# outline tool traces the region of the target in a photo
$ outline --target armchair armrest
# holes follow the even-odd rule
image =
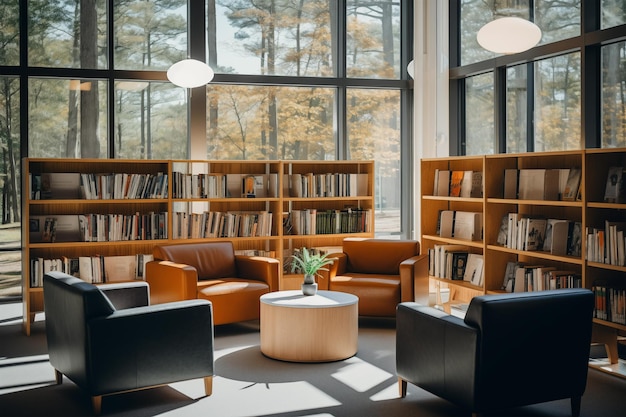
[[[424,254],[414,256],[400,263],[401,302],[414,301],[424,305],[428,305],[429,291],[428,258],[428,254]]]
[[[334,253],[330,256],[335,259],[334,262],[326,267],[327,270],[319,270],[319,276],[317,280],[319,289],[322,290],[328,290],[329,288],[331,279],[346,272],[347,264],[347,254],[343,253]]]
[[[421,387],[437,395],[473,409],[473,400],[477,377],[476,365],[478,360],[478,346],[479,334],[477,329],[469,326],[462,320],[437,309],[410,302],[398,304],[397,312],[396,353],[396,368],[398,377]]]
[[[180,264],[169,261],[151,261],[146,264],[146,279],[150,288],[150,297],[152,304],[157,304],[175,301],[197,299],[197,272],[196,268],[185,264]]]
[[[87,372],[91,373],[89,390],[92,396],[156,385],[182,380],[205,377],[213,374],[214,359],[213,354],[213,327],[211,303],[205,300],[190,300],[184,301],[117,311],[107,316],[101,316],[90,320],[87,324],[88,349]]]
[[[118,310],[137,307],[146,306],[150,305],[149,292],[149,285],[143,281],[137,281],[133,282],[129,282],[111,283],[98,285],[98,288],[104,293],[114,306]]]
[[[270,292],[278,290],[279,284],[280,262],[276,259],[267,257],[255,256],[235,255],[235,261],[238,274],[241,278],[261,280],[267,283],[270,288]]]

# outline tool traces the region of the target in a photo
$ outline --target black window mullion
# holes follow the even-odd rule
[[[506,67],[498,67],[494,73],[494,122],[495,144],[495,153],[507,153],[507,148],[506,144],[507,140],[506,128],[507,114],[506,110],[507,90],[506,76],[507,72]]]
[[[347,0],[338,0],[335,4],[337,8],[335,11],[336,15],[336,31],[335,48],[336,54],[334,55],[336,76],[340,80],[346,78],[346,67],[347,35]],[[342,83],[337,87],[335,121],[337,130],[336,147],[336,159],[341,160],[349,159],[349,155],[347,117],[347,88],[346,83]],[[334,2],[330,2],[330,7],[333,7]]]
[[[526,64],[527,70],[527,79],[526,122],[526,130],[527,144],[526,148],[527,152],[534,152],[535,137],[534,120],[535,98],[535,65],[532,61]]]

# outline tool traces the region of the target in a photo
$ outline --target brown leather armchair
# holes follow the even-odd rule
[[[331,254],[336,260],[322,275],[318,282],[321,289],[350,293],[359,297],[359,316],[395,317],[397,304],[406,301],[418,301],[428,304],[428,255],[420,255],[420,245],[418,241],[410,240],[397,240],[346,238],[343,242],[343,253]]]
[[[215,325],[258,319],[260,312],[260,296],[265,293],[278,290],[280,262],[272,258],[252,256],[235,255],[233,244],[229,241],[169,245],[156,245],[153,250],[154,260],[146,264],[146,280],[150,286],[151,303],[156,304],[179,300],[196,299],[206,299],[213,303],[213,317]]]

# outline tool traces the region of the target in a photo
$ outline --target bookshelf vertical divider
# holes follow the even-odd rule
[[[374,161],[293,161],[271,160],[256,161],[176,160],[66,159],[24,158],[22,162],[22,276],[23,286],[23,331],[29,336],[36,313],[43,312],[43,290],[39,282],[31,282],[31,260],[89,257],[100,257],[104,263],[107,257],[152,254],[153,245],[222,240],[231,240],[237,252],[244,254],[261,254],[279,259],[284,267],[291,250],[300,247],[340,245],[344,237],[374,237]],[[167,176],[167,194],[134,198],[114,196],[103,198],[88,199],[79,193],[80,188],[76,182],[76,174],[111,176],[136,174],[156,176],[160,173]],[[147,216],[153,213],[162,213],[158,227],[166,235],[144,237],[140,239],[110,239],[101,235],[99,241],[83,241],[78,219],[86,214],[137,216]],[[293,210],[314,209],[321,211],[340,211],[363,210],[369,213],[369,224],[363,232],[317,233],[293,235],[284,229],[284,222]],[[231,237],[199,237],[190,229],[181,229],[178,219],[206,212],[263,215],[271,217],[271,229],[262,234],[252,233],[243,235],[239,232]],[[291,173],[311,175],[338,174],[360,174],[363,186],[353,195],[295,197],[290,195],[289,184]],[[182,194],[183,180],[194,186],[200,174],[224,182],[223,194],[201,195],[189,192]],[[61,218],[71,219],[71,227],[79,230],[56,230],[51,240],[45,229],[47,219],[55,219],[54,224]],[[283,273],[280,279],[280,289],[299,288],[301,276]],[[72,174],[70,184],[62,174]],[[121,280],[107,277],[108,282]],[[252,188],[243,190],[246,184]]]

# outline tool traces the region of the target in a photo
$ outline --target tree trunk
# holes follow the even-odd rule
[[[81,158],[100,158],[100,145],[97,132],[99,113],[98,90],[97,80],[93,80],[89,89],[81,89],[81,110],[80,114],[81,128]],[[80,31],[81,49],[80,47],[81,68],[97,68],[97,23],[96,0],[80,0],[81,18]]]

